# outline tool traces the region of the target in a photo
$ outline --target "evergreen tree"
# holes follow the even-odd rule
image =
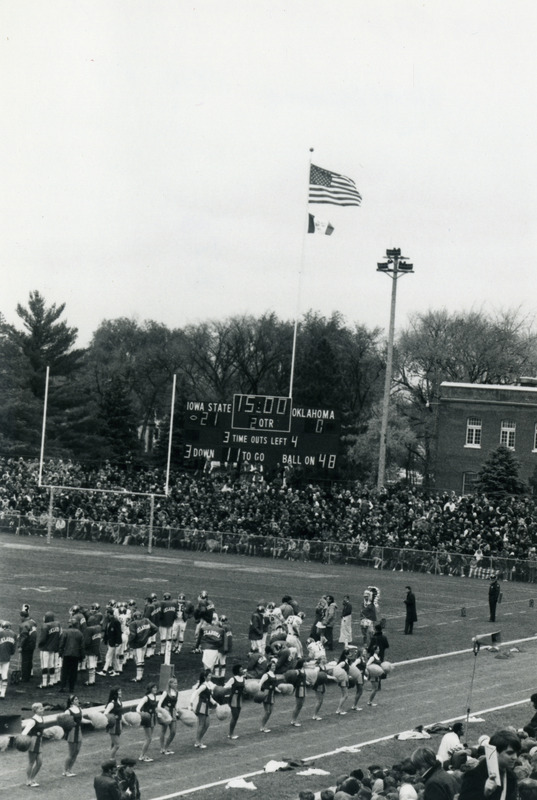
[[[511,450],[502,445],[490,453],[488,458],[481,468],[478,478],[478,491],[488,495],[515,495],[527,493],[527,487],[519,477],[520,464]]]
[[[136,418],[129,395],[128,387],[120,376],[116,376],[109,379],[103,390],[100,407],[100,413],[103,425],[102,433],[107,451],[107,456],[113,460],[124,462],[137,457],[140,451],[140,446],[138,438]]]
[[[77,336],[77,329],[68,326],[65,321],[60,320],[66,304],[47,306],[45,300],[38,291],[32,291],[26,308],[18,304],[16,311],[22,322],[21,330],[0,320],[0,373],[1,377],[0,400],[0,441],[6,451],[34,457],[39,452],[45,390],[46,367],[50,367],[50,378],[47,417],[47,444],[58,454],[63,452],[71,454],[71,450],[62,443],[61,437],[66,428],[66,412],[76,417],[73,391],[78,371],[81,365],[84,351],[74,348]],[[77,401],[86,403],[86,398],[79,396]]]

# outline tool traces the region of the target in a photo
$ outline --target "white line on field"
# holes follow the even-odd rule
[[[170,800],[192,793],[227,784],[231,780],[246,779],[265,774],[265,770],[258,770],[256,771],[217,781],[207,784],[161,796],[151,798],[151,800]],[[363,742],[350,747],[346,746],[303,759],[304,762],[312,761],[344,752],[352,752],[357,749],[372,745],[395,738],[399,733],[392,733],[392,734]],[[524,700],[517,701],[473,712],[472,716],[477,716],[520,705],[527,704],[528,701],[526,697]],[[441,720],[440,724],[446,725],[458,720],[464,720],[467,716],[458,716],[450,719]]]

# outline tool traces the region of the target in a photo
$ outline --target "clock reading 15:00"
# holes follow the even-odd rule
[[[289,432],[291,428],[292,402],[291,397],[285,397],[261,395],[235,394],[233,398],[232,417],[232,430],[264,430],[270,432]]]

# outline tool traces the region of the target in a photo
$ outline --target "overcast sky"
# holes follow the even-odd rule
[[[537,283],[536,4],[534,0],[288,0],[171,0],[3,0],[0,6],[0,80],[2,116],[0,158],[0,262],[3,276],[0,310],[10,322],[16,322],[15,307],[37,288],[49,303],[66,303],[66,319],[80,330],[79,344],[86,344],[102,320],[123,316],[160,321],[171,327],[239,314],[273,311],[282,319],[295,318],[299,269],[304,264],[299,310],[341,311],[348,322],[388,328],[390,281],[375,269],[388,247],[398,247],[414,262],[415,272],[398,283],[397,328],[402,329],[411,313],[437,308],[498,310],[518,307],[533,316]],[[312,207],[335,227],[333,236],[306,235],[309,147],[315,164],[353,178],[364,198],[360,208]]]

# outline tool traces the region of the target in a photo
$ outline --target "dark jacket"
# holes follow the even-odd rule
[[[484,758],[476,767],[465,773],[463,777],[459,796],[459,800],[499,800],[502,792],[502,787],[497,787],[493,793],[485,799],[484,790],[485,783],[488,777],[487,765]],[[507,779],[507,783],[506,800],[516,800],[518,793],[516,776],[511,772],[507,771],[502,775],[502,780]]]
[[[423,780],[425,785],[424,796],[424,800],[453,800],[457,790],[457,784],[455,778],[450,774],[444,771],[439,761],[437,765],[428,770],[423,776]]]
[[[375,631],[372,637],[368,650],[369,655],[373,654],[375,646],[379,646],[379,656],[381,661],[385,661],[385,653],[388,648],[389,650],[389,643],[387,637],[381,632]]]
[[[85,656],[85,650],[82,632],[78,628],[70,627],[63,631],[60,637],[59,652],[60,656],[65,657],[74,657],[82,661]]]
[[[109,615],[104,619],[103,636],[103,640],[105,644],[111,647],[118,647],[122,642],[122,630],[120,620],[114,616]]]
[[[127,796],[123,795],[115,778],[105,773],[94,778],[94,787],[96,796],[96,800],[122,800]]]
[[[117,778],[121,791],[126,794],[130,789],[129,800],[140,800],[141,796],[139,782],[137,777],[133,770],[128,776],[126,773],[125,767],[119,766],[117,773]]]
[[[263,613],[258,610],[256,610],[251,617],[250,625],[248,635],[249,640],[260,641],[263,637],[264,632],[263,619]]]
[[[408,592],[404,601],[406,608],[406,614],[407,620],[413,622],[417,622],[416,598],[413,592]]]

